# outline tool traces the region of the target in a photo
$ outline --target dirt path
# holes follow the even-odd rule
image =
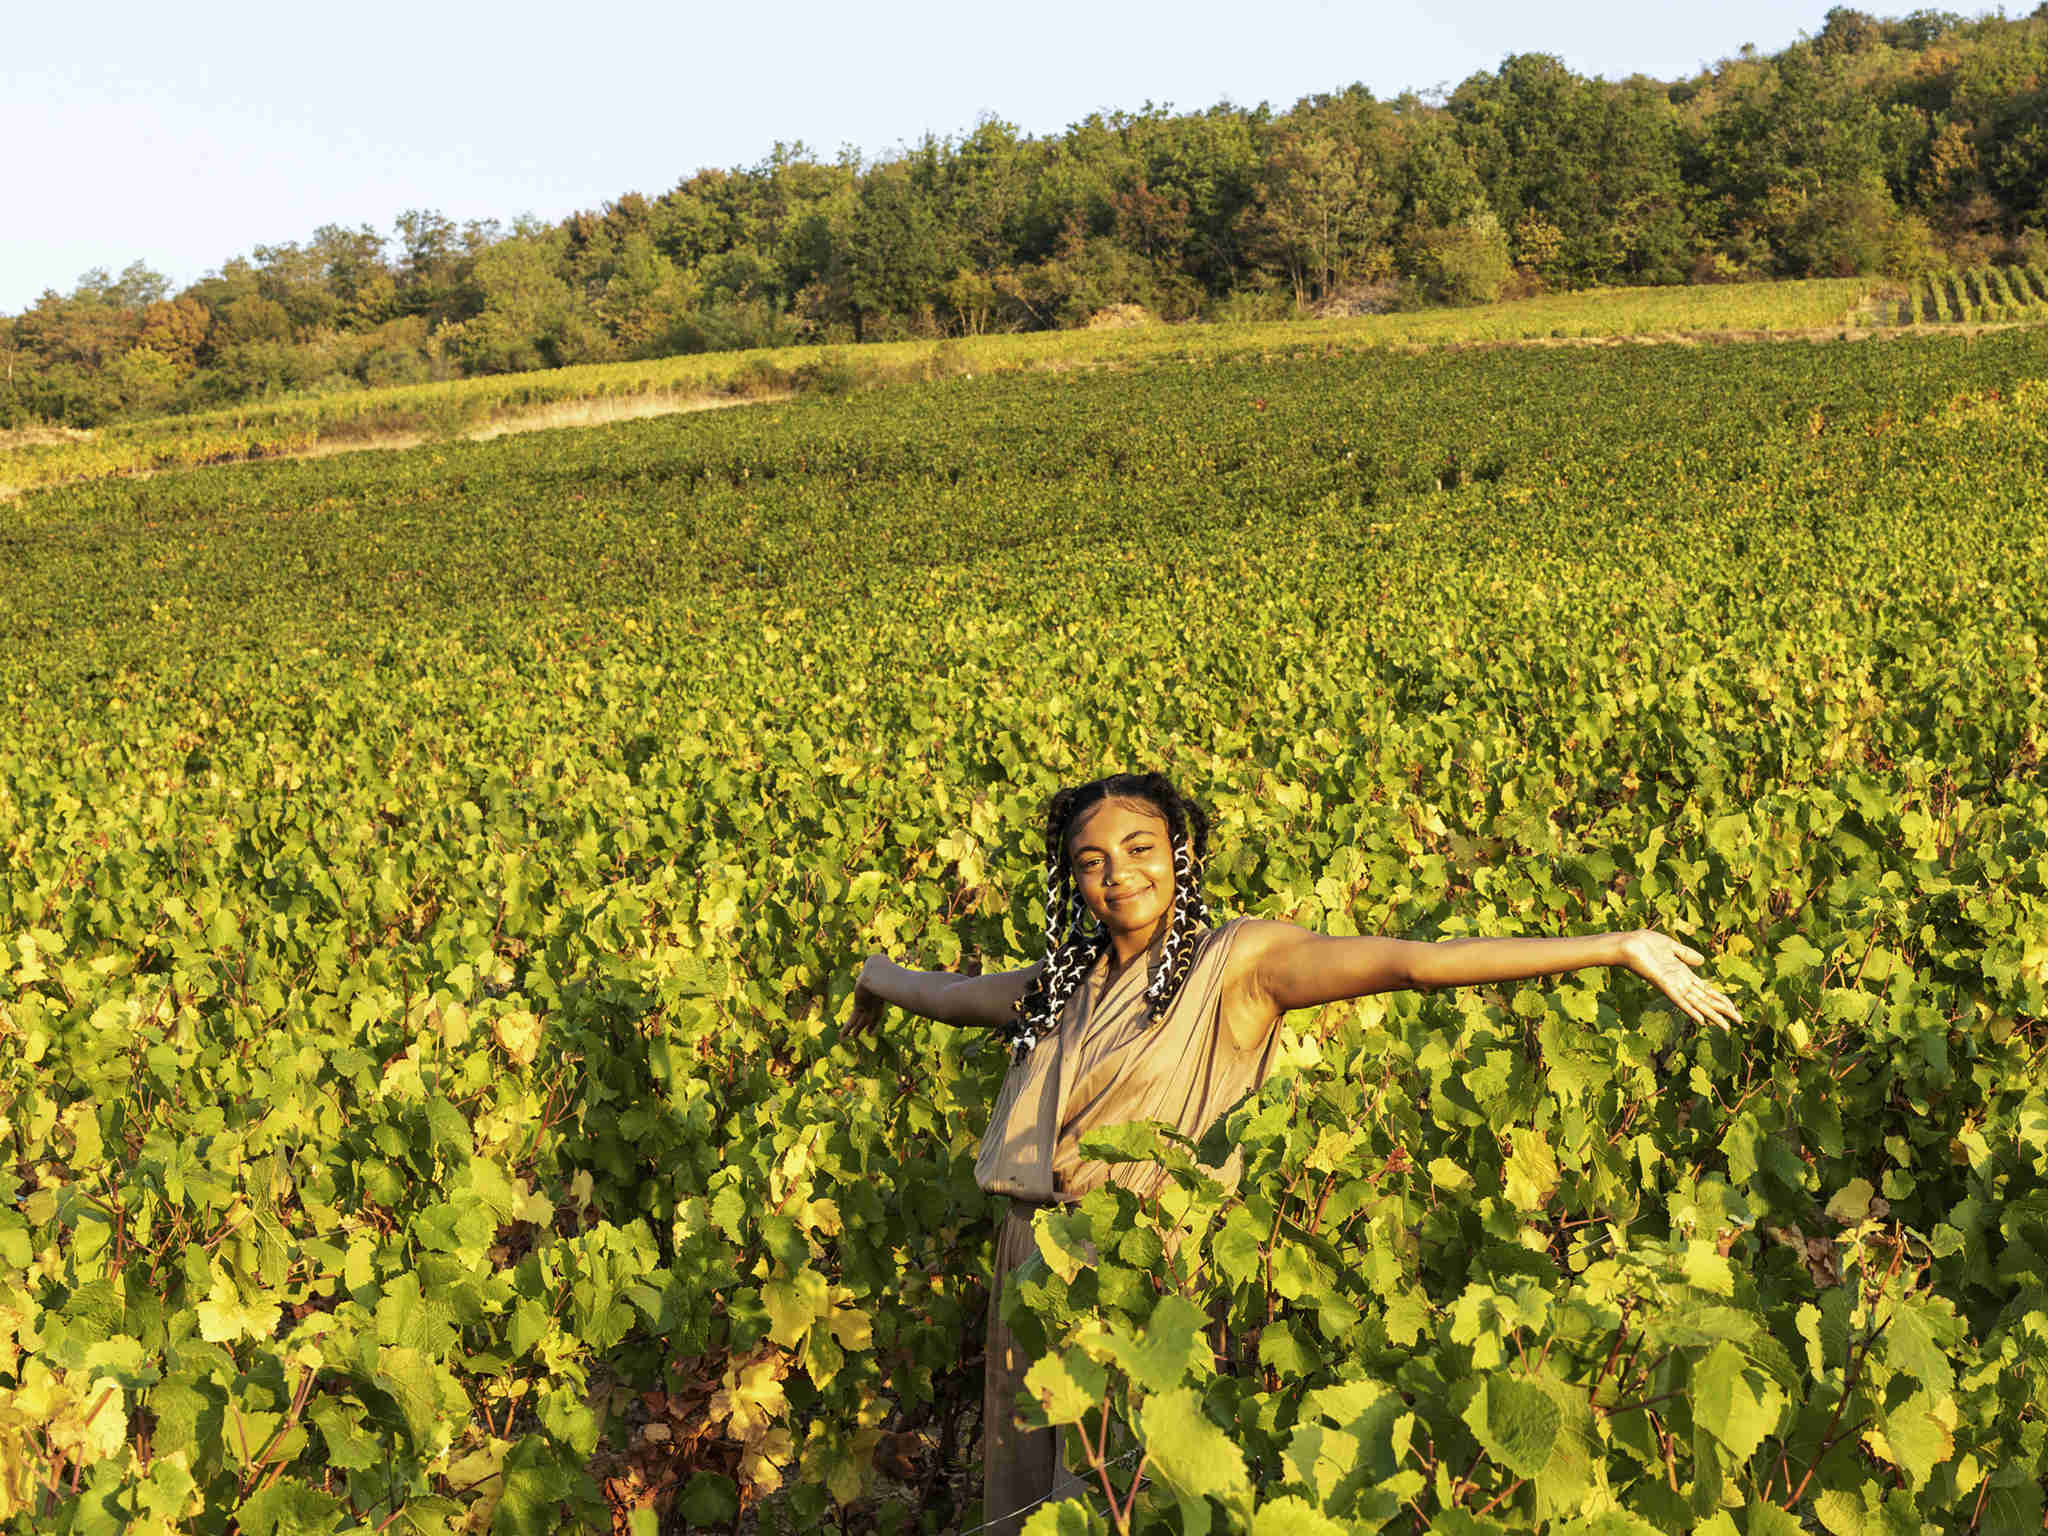
[[[511,409],[453,435],[453,440],[480,442],[525,432],[604,425],[624,421],[777,402],[791,398],[787,391],[745,397],[666,393],[598,397]],[[321,459],[357,452],[405,450],[451,440],[450,436],[404,431],[369,431],[360,435],[330,437],[299,449],[267,451],[228,464],[272,463],[290,460]],[[0,482],[0,500],[10,500],[26,494],[100,479],[140,479],[225,467],[216,463],[131,469],[22,486]],[[0,434],[0,451],[39,444],[90,440],[92,433],[68,429],[36,429]]]
[[[0,454],[19,448],[88,441],[93,437],[92,431],[63,427],[35,426],[4,431],[0,431]]]
[[[625,421],[774,402],[791,398],[787,391],[750,397],[659,394],[602,397],[560,402],[514,410],[456,434],[456,440],[478,442],[534,431],[596,426]],[[450,439],[427,434],[402,432],[373,432],[358,438],[336,438],[320,441],[308,447],[247,462],[324,458],[357,451],[404,450]]]

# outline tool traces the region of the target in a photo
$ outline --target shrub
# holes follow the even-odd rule
[[[755,399],[788,391],[795,383],[795,376],[766,357],[756,356],[747,359],[728,380],[726,387],[729,394],[743,399]]]
[[[1507,236],[1495,214],[1482,207],[1421,238],[1418,274],[1432,295],[1446,303],[1485,303],[1498,299],[1513,273]]]
[[[861,382],[859,371],[851,359],[836,349],[828,349],[795,369],[791,377],[792,387],[803,392],[839,396],[851,393]]]

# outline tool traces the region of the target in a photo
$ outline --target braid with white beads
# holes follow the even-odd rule
[[[1199,884],[1199,863],[1185,830],[1176,831],[1171,838],[1175,879],[1175,900],[1172,914],[1157,963],[1145,989],[1149,1017],[1158,1019],[1179,991],[1191,967],[1197,937],[1212,925],[1209,910]]]
[[[1068,855],[1067,840],[1078,817],[1102,800],[1112,798],[1140,800],[1156,809],[1167,823],[1174,868],[1174,905],[1145,989],[1147,1015],[1156,1020],[1170,1006],[1190,971],[1197,941],[1213,920],[1199,883],[1207,841],[1207,816],[1197,804],[1183,798],[1162,774],[1124,774],[1059,791],[1047,805],[1045,832],[1046,950],[1041,976],[1019,1001],[1005,1033],[1019,1061],[1041,1040],[1057,1032],[1069,1002],[1108,945],[1108,932],[1099,921],[1089,920]]]

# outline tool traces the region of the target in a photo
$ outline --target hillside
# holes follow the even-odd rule
[[[80,480],[470,438],[707,408],[806,393],[830,394],[952,375],[1345,354],[1362,350],[1517,344],[1602,344],[1620,341],[1863,338],[1928,327],[1976,327],[2048,320],[2048,301],[2039,300],[2016,278],[2027,299],[1995,307],[1933,295],[1908,303],[1898,285],[1846,279],[1700,288],[1612,289],[1413,314],[1234,324],[1136,325],[1063,332],[872,344],[856,348],[783,348],[542,371],[380,390],[348,390],[210,412],[126,422],[94,430],[37,428],[0,435],[0,497]]]

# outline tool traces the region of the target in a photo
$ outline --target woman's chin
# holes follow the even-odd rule
[[[1134,903],[1126,905],[1109,905],[1100,915],[1103,924],[1113,934],[1127,934],[1157,929],[1165,914],[1155,905]]]

